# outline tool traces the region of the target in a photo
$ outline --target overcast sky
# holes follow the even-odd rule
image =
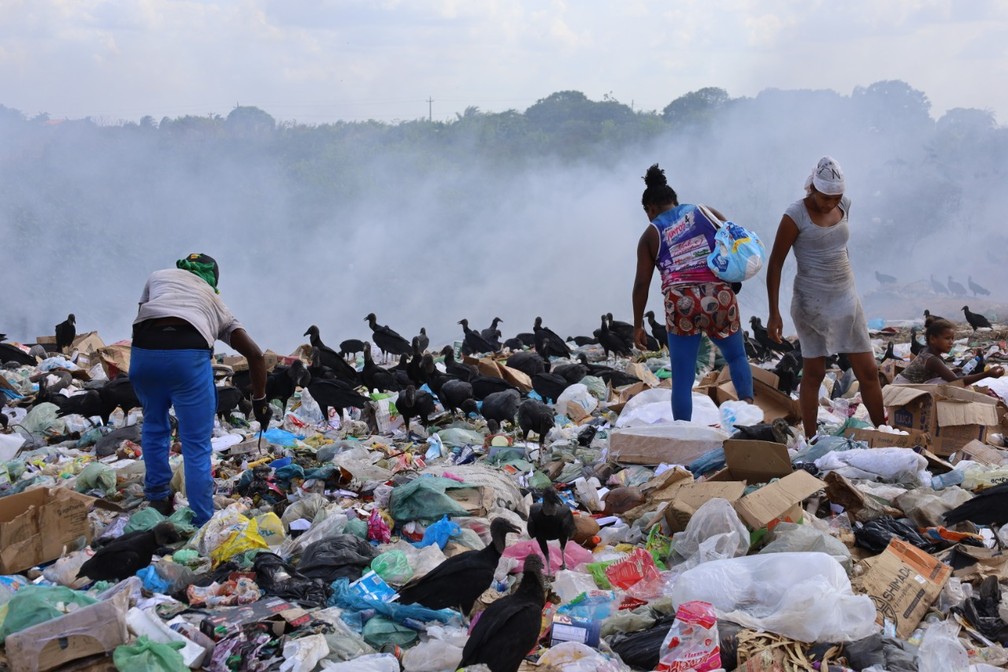
[[[31,115],[44,112],[56,118],[89,116],[101,122],[227,113],[237,104],[259,106],[278,119],[314,123],[341,120],[408,120],[427,115],[429,97],[434,118],[444,120],[472,105],[485,111],[522,110],[556,90],[575,89],[598,101],[606,93],[638,109],[659,110],[681,94],[706,86],[722,86],[732,97],[751,96],[766,88],[829,88],[845,94],[879,80],[901,79],[928,95],[934,117],[955,106],[992,110],[1003,125],[1008,115],[1008,3],[1003,0],[669,0],[221,0],[0,0],[0,103]]]

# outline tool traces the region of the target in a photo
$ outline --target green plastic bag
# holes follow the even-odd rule
[[[413,570],[410,566],[406,554],[401,550],[392,550],[381,554],[372,560],[371,567],[384,581],[391,585],[404,585],[413,575]]]
[[[648,535],[645,546],[646,550],[652,555],[657,568],[661,571],[665,571],[667,568],[661,558],[667,558],[671,552],[672,544],[672,539],[660,533],[660,525],[654,525],[651,529]]]
[[[373,616],[363,627],[362,636],[366,643],[378,650],[389,644],[405,646],[415,641],[419,636],[417,631],[394,622],[382,616]]]
[[[182,642],[173,642],[165,644],[151,641],[147,636],[142,636],[133,643],[121,645],[116,648],[113,654],[113,661],[117,670],[121,672],[146,672],[150,671],[173,672],[187,672],[188,668],[178,650],[186,645]]]
[[[366,542],[368,529],[367,522],[362,519],[356,518],[349,520],[343,530],[345,534],[351,534],[365,540]]]
[[[85,607],[97,603],[96,599],[84,593],[60,586],[46,586],[28,585],[19,589],[7,604],[7,614],[0,629],[0,641],[9,635],[38,624],[43,623],[64,615],[68,612],[68,606]]]
[[[165,516],[151,506],[147,506],[140,509],[132,515],[123,530],[124,534],[140,531],[150,530],[157,524],[166,520]]]
[[[612,586],[605,572],[606,568],[615,562],[615,560],[591,563],[585,565],[591,574],[598,588],[602,590],[611,590]]]
[[[106,465],[100,462],[91,462],[83,468],[77,476],[75,489],[79,492],[88,492],[94,490],[100,490],[106,495],[113,494],[116,490],[116,475],[115,471]]]

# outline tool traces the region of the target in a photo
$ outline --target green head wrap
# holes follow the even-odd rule
[[[185,258],[181,259],[176,262],[176,267],[182,270],[188,271],[198,276],[204,280],[218,293],[217,285],[219,277],[219,269],[216,261],[208,255],[200,253],[192,253]]]

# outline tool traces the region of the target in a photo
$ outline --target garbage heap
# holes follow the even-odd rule
[[[551,487],[574,516],[570,542],[548,539],[543,604],[520,669],[531,670],[990,670],[1008,663],[1008,608],[1000,582],[1008,580],[1008,454],[1004,447],[1006,387],[885,386],[889,427],[870,428],[854,385],[832,370],[821,393],[820,434],[810,443],[800,432],[797,402],[766,365],[754,365],[755,404],[739,402],[725,370],[700,371],[692,422],[672,422],[665,356],[608,362],[642,381],[617,389],[590,375],[551,400],[555,427],[526,440],[507,422],[494,432],[481,417],[437,410],[427,421],[404,427],[394,393],[371,393],[365,409],[326,416],[305,388],[294,395],[264,431],[234,411],[213,432],[216,515],[199,530],[192,527],[179,453],[173,456],[176,511],[168,518],[144,504],[140,409],[114,411],[107,427],[73,413],[59,417],[53,404],[30,404],[40,379],[61,376],[65,395],[127,367],[128,346],[3,368],[9,428],[0,438],[0,634],[10,670],[50,670],[74,661],[81,670],[331,670],[424,672],[459,668],[474,620],[516,589],[530,554],[543,555],[539,541],[526,533],[531,510]],[[400,599],[448,558],[492,547],[491,524],[499,518],[513,526],[491,575],[466,612]],[[992,364],[1008,349],[997,335],[958,344],[953,359],[981,346]],[[505,376],[538,396],[502,359],[468,360],[487,375]],[[876,345],[880,354],[901,333],[882,333]],[[606,355],[590,344],[579,349],[593,362]],[[901,364],[891,358],[881,369],[890,380]],[[497,671],[495,647],[478,660]],[[219,371],[224,379],[241,363],[231,359]]]

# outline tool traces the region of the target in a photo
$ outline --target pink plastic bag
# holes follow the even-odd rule
[[[713,607],[710,603],[699,601],[690,601],[682,603],[677,610],[675,620],[660,649],[660,657],[656,672],[710,672],[721,667],[719,640],[716,615]]]
[[[583,564],[592,562],[594,558],[591,552],[571,541],[566,544],[564,555],[568,569],[573,569]],[[508,546],[503,553],[503,557],[513,558],[521,561],[519,567],[523,566],[524,560],[530,553],[535,553],[542,557],[542,553],[537,541],[529,540]],[[548,546],[550,553],[549,563],[550,573],[554,573],[561,568],[561,554],[558,540],[548,541]]]
[[[649,581],[656,579],[660,576],[651,554],[642,548],[635,548],[628,557],[612,564],[606,568],[605,573],[611,584],[625,590],[644,580]]]

